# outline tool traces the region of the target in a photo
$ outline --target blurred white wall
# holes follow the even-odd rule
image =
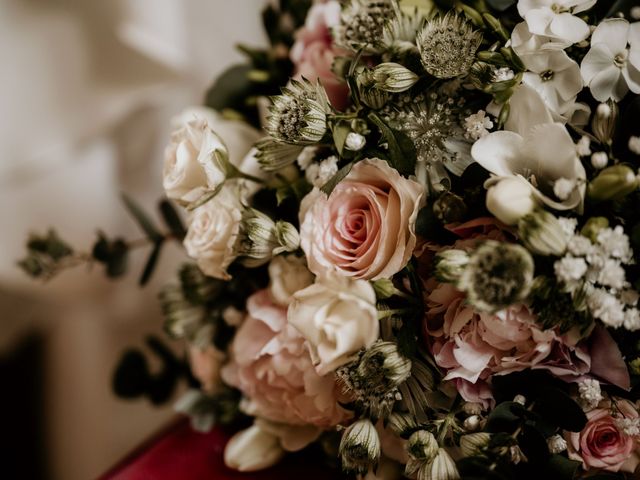
[[[28,281],[15,266],[15,259],[21,256],[27,230],[44,230],[51,224],[75,246],[89,248],[99,226],[106,231],[136,237],[140,234],[119,203],[119,191],[125,191],[150,209],[161,194],[160,171],[169,118],[189,104],[199,103],[215,75],[241,58],[232,47],[239,42],[261,46],[264,42],[259,13],[262,0],[0,0],[0,205],[0,345],[0,353],[9,351],[25,334],[36,329],[46,335],[46,362],[47,444],[52,463],[51,479],[85,480],[101,473],[172,416],[170,409],[154,410],[147,402],[121,402],[111,394],[109,384],[113,366],[124,346],[139,344],[145,333],[160,331],[160,318],[154,295],[180,259],[179,249],[167,253],[153,283],[140,292],[135,283],[145,252],[136,257],[127,280],[116,284],[102,278],[101,272],[72,271],[44,286]]]

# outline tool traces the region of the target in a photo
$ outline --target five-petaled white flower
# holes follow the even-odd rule
[[[609,99],[620,101],[630,89],[633,93],[640,93],[640,22],[630,24],[627,20],[619,18],[605,20],[594,30],[591,40],[591,48],[584,58],[581,65],[582,76],[585,82],[589,87],[594,98],[603,102]]]
[[[525,19],[531,33],[545,36],[571,43],[577,43],[588,38],[590,30],[586,22],[574,15],[590,9],[598,0],[518,0],[518,13]]]

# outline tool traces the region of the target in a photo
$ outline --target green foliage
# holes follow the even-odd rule
[[[97,240],[92,249],[92,256],[95,260],[104,265],[106,274],[110,278],[116,278],[126,273],[127,268],[129,248],[126,242],[120,238],[116,238],[112,240],[108,239],[104,233],[99,231]]]
[[[355,162],[350,162],[345,165],[341,167],[331,179],[321,187],[321,191],[327,195],[330,195],[337,185],[348,175],[352,168]]]
[[[416,149],[412,140],[404,133],[390,128],[376,113],[371,112],[368,117],[370,121],[376,125],[380,131],[383,139],[387,144],[389,155],[388,161],[390,165],[404,175],[411,175],[415,172],[416,156]]]
[[[164,222],[172,236],[178,241],[182,241],[186,235],[186,229],[179,214],[173,205],[169,200],[163,199],[159,204],[159,209]]]

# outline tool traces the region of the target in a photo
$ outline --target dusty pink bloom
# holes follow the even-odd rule
[[[301,225],[301,245],[307,256],[310,270],[317,275],[333,270],[350,277],[371,280],[389,277],[404,268],[411,256],[416,245],[415,224],[418,211],[423,203],[424,187],[418,183],[403,177],[385,161],[377,159],[367,159],[356,164],[344,180],[340,182],[328,198],[318,190],[313,191],[303,199],[300,215]]]
[[[290,57],[296,68],[295,75],[297,79],[303,77],[311,81],[319,80],[324,87],[331,102],[334,107],[341,110],[347,106],[348,100],[348,88],[345,82],[337,77],[332,71],[332,65],[336,56],[345,54],[335,47],[331,34],[331,28],[337,25],[340,20],[340,3],[334,0],[314,4],[309,11],[304,26],[296,32],[296,40],[291,50]]]
[[[600,469],[615,472],[621,471],[634,472],[640,462],[638,438],[628,435],[624,430],[620,422],[626,420],[634,421],[638,419],[638,413],[635,407],[626,400],[619,399],[614,403],[607,402],[599,407],[587,413],[588,422],[581,432],[572,432],[566,434],[569,456],[575,460],[582,461],[584,469]]]
[[[231,362],[223,368],[222,374],[225,382],[241,390],[245,398],[242,405],[244,411],[248,414],[279,423],[294,425],[313,425],[322,429],[334,426],[346,418],[346,413],[337,403],[340,390],[333,375],[319,376],[315,370],[305,341],[295,328],[288,323],[286,309],[273,303],[267,290],[262,290],[249,297],[247,304],[248,314],[230,346]]]
[[[189,347],[189,359],[191,368],[193,375],[201,384],[203,390],[210,393],[214,393],[220,385],[220,371],[226,356],[225,354],[211,345],[203,348],[196,346]]]

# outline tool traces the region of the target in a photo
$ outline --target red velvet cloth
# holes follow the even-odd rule
[[[162,432],[131,454],[119,464],[99,478],[99,480],[275,480],[289,479],[324,480],[340,477],[323,467],[320,461],[300,455],[287,456],[279,465],[264,471],[244,474],[228,469],[223,463],[223,449],[230,436],[218,428],[206,433],[199,433],[192,430],[187,420],[180,420]]]

